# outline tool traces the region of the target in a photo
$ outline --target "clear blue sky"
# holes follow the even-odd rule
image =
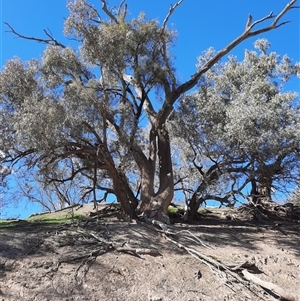
[[[274,1],[266,0],[255,1],[251,0],[216,0],[212,1],[206,0],[184,0],[174,13],[169,21],[169,25],[178,31],[178,39],[174,49],[176,68],[181,81],[188,79],[196,70],[196,59],[207,47],[214,47],[217,51],[224,47],[244,30],[249,12],[255,20],[260,19],[273,11],[275,15],[280,12],[289,0],[278,0]],[[0,48],[1,70],[8,59],[17,56],[24,60],[40,57],[45,46],[34,42],[18,38],[12,34],[4,31],[9,30],[3,22],[7,22],[18,32],[28,36],[45,37],[43,29],[50,29],[55,38],[69,46],[72,42],[62,35],[64,19],[69,15],[66,6],[67,1],[61,0],[45,0],[41,1],[33,0],[22,1],[18,0],[1,0]],[[260,35],[259,38],[267,38],[272,45],[272,50],[282,55],[287,54],[296,61],[300,61],[300,9],[295,9],[288,12],[282,21],[290,20],[291,22],[271,32]],[[136,17],[141,11],[145,12],[148,19],[155,18],[162,23],[169,10],[170,4],[174,4],[176,0],[127,0],[129,10],[128,17]],[[38,210],[36,207],[28,206],[24,209],[23,203],[19,208],[7,211],[9,215],[16,216],[20,214],[23,217]],[[241,59],[245,48],[252,48],[253,43],[258,37],[247,40],[230,53],[236,55]],[[289,88],[299,91],[299,79],[290,82]],[[91,0],[89,1],[101,10],[101,0]],[[114,0],[108,1],[111,6],[121,2]],[[270,24],[271,20],[267,20],[265,24]],[[295,4],[300,5],[300,0]]]

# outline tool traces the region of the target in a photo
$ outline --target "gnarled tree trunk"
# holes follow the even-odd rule
[[[141,203],[139,204],[138,213],[144,212],[151,217],[157,216],[162,213],[166,214],[174,195],[173,170],[171,158],[171,153],[170,142],[168,132],[164,125],[156,129],[152,129],[150,133],[150,155],[148,160],[141,151],[135,151],[135,157],[141,172]],[[157,191],[154,190],[154,180],[156,168],[156,157],[158,157],[159,179],[159,187]]]

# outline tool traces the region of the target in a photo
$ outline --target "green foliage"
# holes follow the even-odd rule
[[[284,83],[293,76],[299,75],[300,63],[291,64],[291,60],[286,55],[282,59],[274,52],[266,52],[271,43],[265,40],[257,40],[254,47],[259,48],[259,52],[246,50],[244,60],[240,62],[234,57],[230,57],[227,62],[216,64],[203,78],[197,91],[185,96],[172,120],[170,127],[174,138],[180,139],[181,150],[185,155],[180,156],[187,159],[187,164],[181,160],[179,166],[188,165],[199,177],[199,168],[194,168],[192,160],[196,160],[204,173],[212,166],[216,165],[220,171],[217,181],[212,181],[203,177],[203,181],[209,184],[204,194],[219,196],[224,196],[232,190],[234,193],[228,194],[232,201],[235,194],[246,197],[240,193],[245,184],[267,174],[271,177],[274,185],[283,190],[286,184],[295,182],[298,173],[300,141],[300,132],[299,97],[297,93],[284,90]],[[182,145],[187,145],[183,149]]]

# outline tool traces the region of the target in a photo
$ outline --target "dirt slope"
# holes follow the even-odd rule
[[[0,227],[0,300],[57,300],[61,301],[82,300],[144,300],[160,301],[174,300],[278,300],[280,295],[292,300],[300,300],[300,223],[289,221],[267,225],[260,225],[247,221],[234,221],[221,218],[224,212],[220,211],[213,217],[205,218],[196,225],[178,224],[169,225],[166,233],[157,227],[134,221],[130,222],[123,221],[121,215],[112,210],[101,211],[101,219],[92,218],[72,221],[61,224],[19,221],[12,227]],[[69,211],[66,210],[51,214],[51,218],[67,216]],[[87,215],[94,210],[90,207],[83,207],[76,211]],[[268,285],[270,289],[261,287]]]

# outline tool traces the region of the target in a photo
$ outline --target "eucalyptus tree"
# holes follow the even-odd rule
[[[243,61],[239,62],[236,57],[231,56],[226,63],[217,62],[203,77],[198,90],[183,97],[171,123],[172,137],[178,137],[184,140],[187,147],[181,149],[190,157],[188,161],[193,163],[193,167],[202,179],[194,191],[190,203],[191,216],[195,213],[201,203],[208,199],[214,199],[226,204],[230,204],[236,201],[236,196],[247,198],[256,203],[263,198],[271,199],[271,190],[275,187],[284,190],[284,185],[294,183],[299,176],[300,152],[300,104],[299,95],[295,92],[287,91],[285,84],[291,77],[296,76],[300,77],[300,62],[295,63],[285,54],[282,58],[274,52],[269,52],[270,43],[264,39],[258,39],[254,45],[257,51],[246,50]],[[251,187],[248,195],[243,191],[247,185]],[[216,184],[219,189],[212,192]],[[220,189],[222,183],[227,189]]]
[[[218,52],[203,56],[196,72],[185,83],[180,83],[176,75],[171,49],[174,43],[175,32],[168,28],[168,22],[173,12],[184,0],[172,5],[161,25],[154,20],[147,20],[144,14],[140,14],[136,19],[127,20],[127,4],[123,0],[117,9],[110,9],[106,1],[102,0],[102,11],[82,0],[76,0],[68,3],[70,14],[65,23],[64,33],[80,43],[79,51],[67,47],[55,39],[50,32],[46,31],[47,39],[33,38],[19,34],[8,24],[13,33],[25,39],[30,39],[47,44],[41,60],[33,60],[26,62],[16,59],[9,61],[0,75],[1,95],[1,137],[1,149],[8,155],[2,160],[6,165],[13,164],[34,168],[50,183],[72,181],[79,175],[85,176],[91,193],[96,201],[97,189],[106,192],[113,192],[127,214],[144,213],[158,218],[165,213],[174,195],[174,176],[169,133],[167,122],[173,110],[175,102],[180,102],[183,95],[195,87],[201,79],[216,63],[244,40],[275,29],[288,22],[281,22],[282,17],[295,6],[296,0],[290,1],[276,17],[272,13],[261,19],[253,22],[251,14],[249,15],[244,32]],[[270,25],[256,29],[256,27],[272,19]],[[63,174],[57,172],[63,165],[66,169]],[[162,104],[157,110],[158,103]]]

